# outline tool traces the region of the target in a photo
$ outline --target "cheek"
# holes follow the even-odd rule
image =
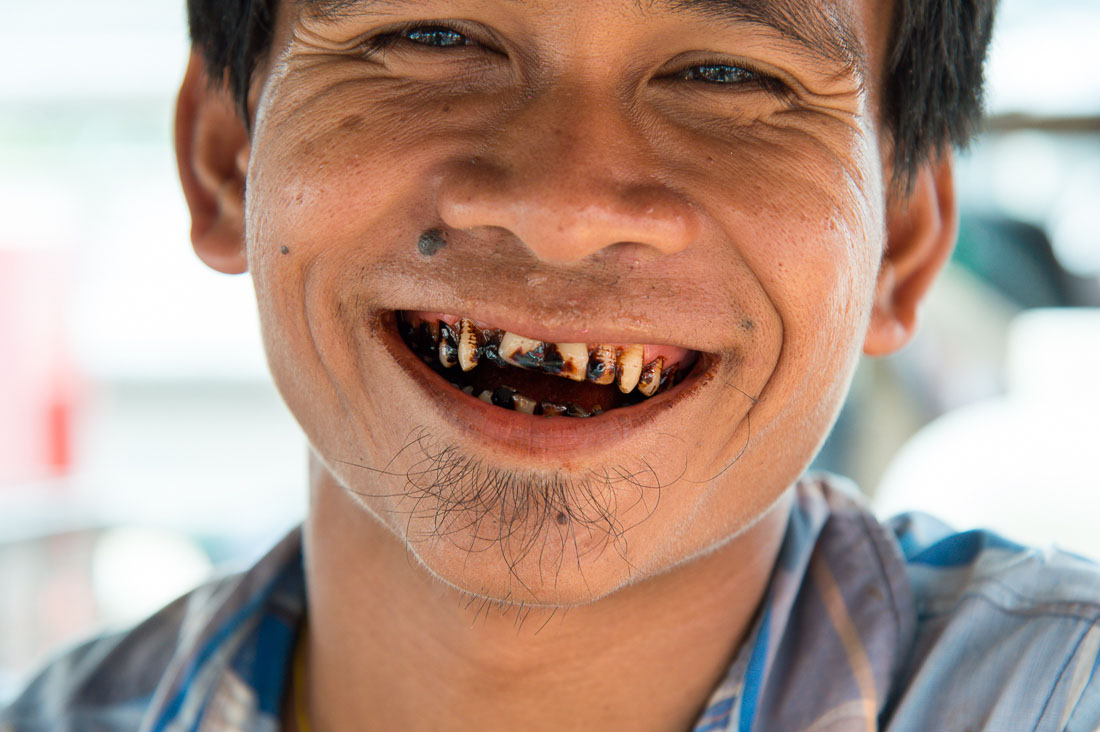
[[[724,178],[734,182],[723,187],[722,201],[711,205],[723,215],[725,226],[783,322],[786,348],[812,342],[828,347],[835,338],[862,339],[862,333],[853,333],[866,323],[884,239],[884,217],[877,147],[871,134],[836,123],[831,130],[811,132],[795,128],[764,127],[738,146]],[[823,342],[819,335],[832,335]]]

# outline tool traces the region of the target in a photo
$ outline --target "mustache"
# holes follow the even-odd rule
[[[398,486],[384,493],[356,488],[349,491],[364,498],[396,499],[404,523],[406,544],[435,541],[449,541],[469,555],[489,551],[499,552],[513,578],[529,591],[519,571],[520,563],[536,560],[541,583],[560,572],[567,558],[575,559],[612,550],[629,564],[627,548],[628,534],[655,514],[663,491],[679,481],[683,473],[666,482],[642,457],[633,465],[613,465],[579,472],[523,470],[500,466],[481,456],[474,456],[458,445],[437,441],[426,427],[418,427],[411,432],[400,449],[382,468],[341,460],[336,462],[386,478],[378,483]]]

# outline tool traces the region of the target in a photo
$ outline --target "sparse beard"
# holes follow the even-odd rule
[[[349,490],[361,499],[397,500],[389,512],[390,526],[419,558],[421,547],[445,541],[466,554],[466,561],[483,552],[497,552],[517,588],[504,594],[467,587],[457,588],[481,603],[479,609],[491,603],[532,605],[531,597],[546,597],[546,588],[553,590],[566,562],[575,563],[575,571],[583,577],[584,560],[595,560],[611,549],[629,566],[627,543],[630,530],[651,517],[658,507],[662,490],[683,476],[664,481],[644,459],[637,459],[637,466],[617,465],[573,473],[562,470],[524,470],[495,465],[487,458],[472,455],[459,445],[440,443],[422,426],[411,432],[404,445],[382,469],[339,460],[343,465],[375,472],[381,484],[399,483],[399,487],[383,493],[358,488]],[[537,580],[540,592],[529,585]]]

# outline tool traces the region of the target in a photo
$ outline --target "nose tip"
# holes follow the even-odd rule
[[[608,180],[598,172],[582,175],[570,170],[556,175],[552,169],[532,171],[507,171],[493,165],[470,163],[445,177],[438,191],[439,214],[446,225],[459,229],[495,228],[507,230],[542,261],[563,263],[579,261],[606,248],[621,244],[635,245],[655,256],[675,254],[689,247],[699,231],[693,205],[678,194],[659,185],[640,185]]]

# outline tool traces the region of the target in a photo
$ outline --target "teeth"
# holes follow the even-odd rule
[[[467,385],[469,386],[462,387],[461,391],[468,395],[473,395],[474,390],[473,386]]]
[[[589,382],[602,385],[608,385],[614,382],[616,373],[616,353],[613,347],[605,345],[598,345],[590,350],[586,377]]]
[[[541,413],[545,416],[565,416],[567,411],[567,407],[547,401],[543,401],[540,405]]]
[[[477,330],[469,319],[463,319],[460,324],[460,329],[458,337],[457,352],[458,363],[463,371],[469,371],[477,366],[479,359]]]
[[[664,357],[657,357],[656,359],[645,366],[642,370],[637,388],[644,395],[648,397],[653,395],[657,390],[661,384],[661,377],[664,361]]]
[[[491,403],[499,407],[510,409],[514,408],[514,397],[517,395],[515,390],[506,386],[501,386],[493,391],[491,397]]]
[[[545,345],[542,341],[531,339],[509,332],[505,332],[498,347],[498,351],[501,358],[508,363],[523,368],[536,368],[541,367],[544,359]]]
[[[622,393],[628,393],[633,390],[638,383],[641,375],[643,355],[643,345],[632,345],[623,349],[617,360],[618,386]]]
[[[589,357],[587,344],[582,343],[556,343],[556,348],[562,359],[561,375],[575,381],[582,381],[586,379]]]
[[[515,410],[526,414],[533,415],[537,404],[533,399],[517,393],[513,398],[513,405]]]
[[[489,390],[484,390],[479,394],[478,398],[483,401],[489,404],[493,404],[493,392]]]
[[[457,344],[457,340],[453,330],[444,322],[440,321],[439,326],[440,332],[440,336],[438,348],[438,355],[441,365],[446,368],[450,368],[457,364],[458,360]]]

